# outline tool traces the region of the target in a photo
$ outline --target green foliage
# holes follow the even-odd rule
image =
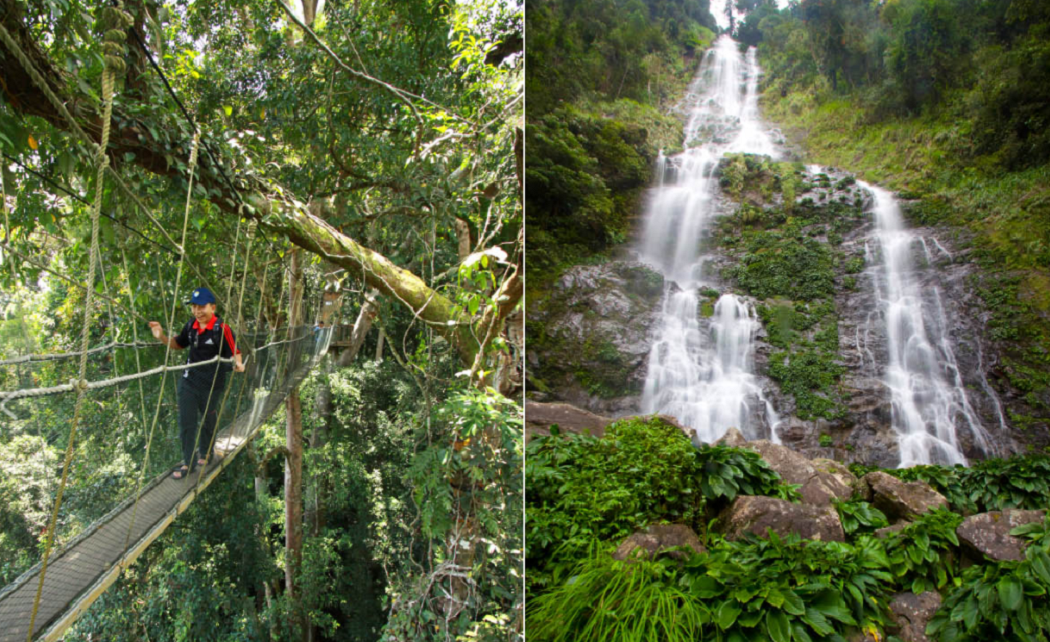
[[[778,352],[771,355],[769,365],[769,376],[779,383],[782,390],[786,393],[794,395],[797,406],[796,414],[803,419],[822,417],[831,419],[843,416],[845,411],[835,396],[838,382],[845,369],[836,363],[837,354],[818,350],[803,350],[790,353]]]
[[[886,543],[886,551],[891,563],[891,568],[901,584],[918,595],[927,590],[942,590],[957,575],[959,560],[955,551],[959,546],[956,530],[963,520],[962,516],[943,509],[926,512],[908,526],[891,534]]]
[[[831,447],[834,445],[834,441],[830,434],[822,433],[819,438],[818,441],[819,446],[824,447]]]
[[[657,521],[683,522],[702,532],[710,515],[705,510],[709,503],[720,506],[740,495],[777,495],[788,499],[798,493],[779,484],[779,477],[752,451],[720,446],[705,446],[697,450],[679,428],[656,418],[623,420],[610,426],[602,439],[586,435],[563,435],[555,429],[550,436],[533,438],[527,449],[526,477],[528,486],[526,527],[528,582],[537,589],[557,583],[595,542],[616,543],[635,531]]]
[[[526,538],[529,582],[533,584],[546,581],[540,572],[551,557],[575,558],[590,547],[593,540],[616,542],[649,523],[661,519],[695,524],[702,515],[705,501],[694,447],[681,430],[654,417],[649,420],[636,419],[613,424],[602,439],[584,435],[562,435],[555,431],[548,437],[537,437],[528,444],[526,471],[528,487],[526,518]]]
[[[889,525],[888,519],[883,513],[868,502],[861,500],[853,500],[847,501],[835,500],[835,506],[846,535],[850,536],[856,533],[867,533]]]
[[[650,164],[654,154],[647,146],[648,131],[630,122],[621,122],[566,106],[528,123],[526,130],[528,200],[530,248],[530,272],[551,277],[558,269],[624,240],[628,231],[628,219],[634,212],[639,191],[650,179]]]
[[[529,604],[530,635],[540,640],[666,640],[691,639],[745,640],[753,639],[786,640],[832,639],[850,629],[874,630],[883,622],[884,597],[891,577],[886,571],[887,561],[879,546],[866,539],[862,545],[801,541],[794,536],[783,540],[773,533],[768,540],[753,538],[738,542],[718,541],[709,552],[693,556],[685,565],[664,557],[651,562],[621,563],[600,555],[587,558],[574,570],[572,578]],[[657,609],[679,608],[680,617],[657,618]],[[655,633],[648,628],[658,623],[665,627]]]
[[[978,462],[969,468],[965,467],[918,466],[905,469],[886,471],[906,481],[919,480],[928,483],[947,498],[952,509],[961,513],[996,511],[1008,508],[1031,509],[1045,508],[1050,501],[1050,454],[1033,453],[1004,459],[995,458]]]
[[[710,618],[708,610],[675,582],[678,574],[677,564],[673,560],[661,559],[655,561],[617,562],[604,552],[585,559],[574,571],[572,579],[528,603],[529,638],[542,641],[643,642],[653,640],[668,642],[686,642],[701,638],[702,624]]]
[[[417,453],[407,474],[412,486],[413,512],[419,520],[423,549],[448,551],[423,560],[423,565],[402,565],[401,599],[412,599],[413,607],[403,602],[394,608],[384,633],[399,639],[439,639],[458,632],[477,631],[486,619],[504,638],[509,632],[514,611],[520,607],[523,515],[517,507],[522,506],[523,420],[520,406],[492,389],[480,390],[472,388],[452,390],[444,402],[434,409],[435,443]],[[455,593],[462,604],[447,618],[446,595]],[[453,560],[467,569],[458,573],[445,562]],[[465,571],[472,581],[461,580]]]
[[[709,501],[723,500],[732,501],[739,495],[768,495],[790,500],[798,500],[797,489],[781,484],[779,477],[758,454],[750,450],[718,445],[703,444],[695,454],[701,477],[700,486],[704,496]]]
[[[802,236],[797,226],[789,226],[781,231],[756,231],[747,238],[746,252],[738,264],[725,270],[724,275],[735,280],[747,293],[761,299],[779,296],[801,301],[808,301],[829,296],[834,293],[834,277],[832,253],[827,246],[816,239]]]
[[[973,566],[963,572],[959,587],[949,592],[941,608],[930,621],[926,631],[931,638],[940,642],[975,642],[994,639],[1015,642],[1041,641],[1046,639],[1046,633],[1050,628],[1050,520],[1016,529],[1012,533],[1030,538],[1024,561],[1009,561]]]

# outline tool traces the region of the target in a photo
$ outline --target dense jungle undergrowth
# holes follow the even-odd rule
[[[965,516],[977,511],[1044,508],[1050,501],[1050,453],[1034,453],[1009,460],[988,460],[973,468],[932,466],[882,471],[906,481],[925,480],[950,499],[947,507],[926,512],[892,533],[873,533],[889,524],[886,514],[858,495],[834,503],[845,533],[844,542],[803,540],[796,535],[726,536],[726,508],[743,495],[767,495],[798,503],[797,488],[786,484],[754,451],[720,445],[695,448],[681,430],[656,417],[627,419],[610,426],[603,438],[552,431],[550,437],[536,436],[527,447],[527,540],[528,635],[537,640],[757,640],[790,641],[897,640],[886,635],[891,597],[903,591],[940,593],[944,601],[926,629],[930,639],[943,641],[1046,640],[1050,624],[1050,517],[1013,530],[1013,535],[1028,542],[1022,560],[995,561],[966,549],[955,532]],[[703,553],[686,547],[664,549],[650,557],[614,559],[612,553],[629,534],[659,523],[685,524],[698,534]],[[856,474],[872,470],[854,467]]]

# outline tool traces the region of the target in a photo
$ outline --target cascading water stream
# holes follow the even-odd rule
[[[751,303],[732,294],[723,294],[712,307],[709,323],[700,323],[700,289],[713,284],[704,281],[700,242],[714,213],[715,179],[712,173],[725,151],[779,155],[758,121],[757,94],[758,68],[753,47],[743,61],[734,40],[723,35],[705,57],[693,91],[693,103],[684,133],[687,151],[673,158],[659,158],[660,181],[649,207],[641,244],[642,257],[662,272],[667,282],[658,333],[650,353],[642,403],[644,412],[669,414],[694,430],[699,441],[716,441],[730,427],[738,427],[749,439],[764,436],[763,427],[752,420],[757,410],[774,441],[777,437],[775,428],[780,418],[764,396],[752,369],[753,336],[760,326]]]
[[[888,356],[883,379],[890,392],[892,404],[892,424],[899,437],[901,467],[925,464],[966,464],[959,437],[962,429],[972,434],[976,448],[987,454],[988,442],[984,429],[969,401],[947,333],[947,323],[937,288],[923,289],[915,273],[912,253],[920,239],[905,228],[897,202],[888,191],[857,181],[873,194],[878,243],[881,254],[881,268],[876,274],[876,288],[885,325]]]

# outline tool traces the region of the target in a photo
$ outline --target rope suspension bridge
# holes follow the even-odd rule
[[[203,317],[180,333],[176,311],[187,295],[183,267],[189,263],[198,284],[208,285],[198,267],[187,261],[186,246],[201,131],[183,110],[194,131],[187,172],[187,188],[180,243],[172,236],[110,166],[107,150],[114,93],[114,75],[123,69],[123,42],[131,20],[119,5],[103,9],[105,68],[102,78],[102,134],[98,143],[84,132],[2,24],[0,37],[76,134],[95,154],[95,195],[89,200],[91,231],[85,282],[13,246],[6,191],[3,197],[4,234],[0,244],[0,262],[16,257],[69,283],[82,299],[83,318],[78,349],[57,353],[23,354],[0,361],[0,435],[20,442],[26,456],[46,477],[48,513],[40,560],[0,591],[0,642],[56,640],[236,458],[280,404],[323,358],[332,343],[332,327],[312,328],[302,323],[321,308],[320,290],[306,296],[298,275],[277,259],[266,262],[246,305],[245,294],[258,229],[239,216],[224,297],[216,296],[227,319],[218,321],[216,333]],[[120,247],[120,283],[109,283],[98,236],[104,185],[108,179],[150,220],[179,256],[170,312],[162,325],[168,337],[185,338],[193,351],[215,339],[220,343],[213,358],[183,362],[172,349],[188,347],[185,342],[149,342],[138,331],[149,320],[135,309],[141,284],[132,283],[127,253]],[[267,286],[275,277],[281,286],[276,312],[266,309]],[[176,478],[171,467],[181,461],[190,467]],[[242,358],[245,372],[228,372]],[[85,452],[105,456],[86,462]],[[280,269],[275,276],[267,271],[275,262]],[[228,177],[232,193],[244,202]]]

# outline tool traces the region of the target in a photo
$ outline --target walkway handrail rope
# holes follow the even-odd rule
[[[0,366],[5,366],[29,363],[53,361],[76,357],[81,355],[82,351],[73,351],[69,352],[28,354],[0,361]],[[132,342],[113,341],[87,350],[88,355],[94,354],[115,348],[141,348],[160,347],[158,343],[140,342],[136,340]],[[103,301],[107,299],[100,296]]]
[[[61,477],[54,506],[49,521],[39,580],[27,633],[27,642],[32,642],[35,625],[43,590],[49,557],[53,547],[56,524],[74,453],[76,431],[85,398],[86,388],[83,384],[86,371],[97,253],[99,245],[99,225],[105,169],[109,162],[107,150],[111,124],[113,96],[114,72],[124,68],[124,61],[117,56],[124,51],[120,43],[124,36],[121,28],[132,25],[132,18],[123,11],[123,1],[118,0],[116,7],[108,7],[103,11],[110,28],[106,33],[104,46],[105,54],[102,81],[103,116],[101,140],[97,148],[96,194],[91,210],[91,241],[89,253],[87,287],[81,336],[81,348],[84,353],[80,357],[77,393]],[[12,40],[4,28],[1,36],[8,40]],[[29,70],[34,67],[26,60],[22,62]],[[31,75],[39,73],[32,69]]]
[[[169,338],[165,346],[164,368],[161,383],[160,390],[163,391],[169,369],[168,362],[171,351],[171,342],[170,338],[174,331],[174,317],[178,306],[179,290],[181,283],[182,271],[186,255],[185,245],[187,236],[189,215],[191,207],[194,177],[198,153],[198,147],[200,136],[199,130],[195,130],[190,155],[190,163],[187,169],[188,173],[188,183],[180,248],[181,253],[178,265],[172,305],[167,324]],[[144,459],[136,486],[136,498],[125,544],[126,549],[137,513],[138,505],[141,495],[142,484],[148,464],[156,426],[158,422],[164,394],[159,394],[147,441]],[[222,355],[217,355],[215,359],[220,360]]]

